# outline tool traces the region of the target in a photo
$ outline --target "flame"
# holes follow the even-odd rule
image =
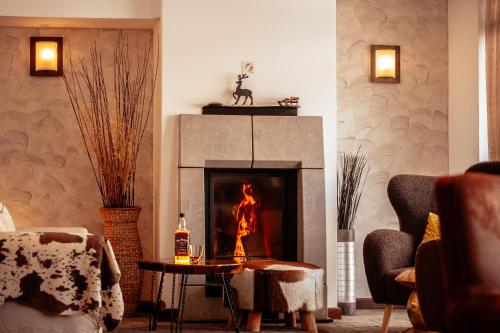
[[[254,194],[252,184],[245,182],[242,185],[242,190],[243,198],[238,205],[233,206],[233,216],[238,224],[236,239],[236,244],[234,254],[235,260],[239,262],[243,261],[246,255],[244,249],[241,239],[244,236],[255,233],[257,230],[257,210],[260,205],[258,198]]]

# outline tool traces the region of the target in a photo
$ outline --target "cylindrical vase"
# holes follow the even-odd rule
[[[337,237],[337,251],[338,259],[337,263],[338,269],[338,304],[344,315],[354,315],[356,311],[355,279],[355,235],[354,230],[338,230]]]

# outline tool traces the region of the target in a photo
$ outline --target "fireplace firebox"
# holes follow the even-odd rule
[[[297,170],[291,169],[205,169],[206,209],[206,229],[205,238],[207,259],[215,259],[270,258],[280,260],[297,260]]]

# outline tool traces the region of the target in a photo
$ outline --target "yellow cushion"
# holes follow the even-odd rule
[[[408,268],[399,274],[395,279],[397,282],[401,284],[411,288],[415,288],[416,284],[415,268]]]
[[[423,238],[422,243],[432,240],[441,238],[440,227],[440,220],[438,215],[431,212],[430,212],[428,216],[427,223],[425,231]]]

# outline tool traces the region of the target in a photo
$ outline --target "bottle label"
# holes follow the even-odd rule
[[[188,234],[183,234],[179,235],[178,233],[175,238],[175,256],[187,256],[189,255],[188,251],[189,243],[189,238]]]

